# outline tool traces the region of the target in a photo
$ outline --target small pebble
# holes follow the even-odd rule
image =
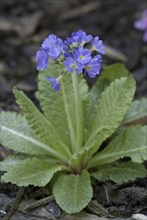
[[[60,217],[61,215],[61,210],[57,204],[53,201],[54,202],[50,202],[47,206],[46,204],[45,208],[48,212],[52,214],[56,217]]]
[[[147,216],[146,216],[143,214],[133,214],[132,217],[133,219],[138,220],[147,220]]]

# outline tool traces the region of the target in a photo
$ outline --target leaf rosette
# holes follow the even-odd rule
[[[135,93],[135,81],[122,64],[115,64],[105,68],[98,80],[90,91],[83,75],[75,72],[69,73],[65,68],[69,63],[67,59],[64,67],[60,62],[54,62],[50,61],[48,68],[45,61],[50,57],[55,59],[62,58],[62,50],[52,51],[48,47],[48,54],[41,51],[37,54],[38,64],[38,68],[44,67],[44,71],[41,70],[38,75],[38,90],[36,94],[40,104],[41,112],[23,92],[13,88],[17,103],[22,110],[22,115],[11,112],[1,112],[1,121],[0,126],[1,130],[0,139],[2,145],[7,147],[16,153],[12,156],[8,156],[1,164],[0,169],[5,172],[2,177],[2,181],[7,182],[11,182],[20,186],[26,186],[30,185],[39,186],[45,186],[51,181],[54,183],[53,188],[53,193],[56,201],[63,210],[68,213],[75,213],[85,208],[92,198],[92,194],[91,177],[101,181],[111,180],[119,183],[133,180],[138,177],[142,177],[146,176],[146,170],[143,163],[147,158],[146,133],[146,126],[138,125],[132,123],[147,116],[147,107],[145,98],[136,101],[132,101]],[[96,62],[101,57],[91,58],[90,52],[81,48],[78,52],[77,49],[74,56],[78,63],[82,59],[82,66],[90,59],[96,59],[89,62]],[[77,38],[72,37],[74,45],[84,45],[80,37],[85,40],[85,43],[89,43],[91,39],[91,35],[85,35],[81,31]],[[101,54],[104,49],[98,39],[93,38],[92,43],[92,48],[100,49]],[[52,36],[53,43],[62,46],[62,42],[58,39]],[[56,80],[48,80],[54,76]],[[43,44],[46,49],[47,42]],[[87,74],[92,74],[89,69]],[[87,68],[81,66],[76,68]],[[68,39],[69,43],[72,39]]]

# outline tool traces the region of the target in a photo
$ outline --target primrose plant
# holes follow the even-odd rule
[[[134,125],[135,121],[146,116],[146,98],[132,102],[135,91],[135,81],[122,64],[116,64],[106,67],[100,75],[94,86],[89,90],[84,78],[94,78],[99,75],[102,59],[105,49],[101,40],[80,30],[64,41],[54,35],[49,35],[44,41],[36,56],[37,61],[38,77],[38,90],[36,94],[42,110],[41,112],[24,93],[14,88],[13,90],[16,100],[22,111],[23,115],[10,112],[1,112],[1,144],[15,151],[15,153],[7,157],[1,164],[1,170],[5,171],[1,181],[7,182],[11,182],[20,186],[26,186],[30,185],[39,186],[46,186],[50,181],[52,188],[53,194],[58,205],[67,213],[75,213],[85,208],[92,198],[93,193],[91,182],[92,177],[100,181],[110,180],[118,183],[127,182],[136,178],[146,176],[146,172],[143,162],[146,158],[147,147],[146,146],[146,126]]]

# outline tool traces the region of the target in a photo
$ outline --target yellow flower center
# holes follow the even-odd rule
[[[87,66],[87,70],[91,70],[91,66],[89,66],[91,65]]]
[[[76,64],[72,64],[71,67],[74,69],[76,69],[77,65],[76,67]]]
[[[81,60],[85,57],[81,55],[79,57]]]

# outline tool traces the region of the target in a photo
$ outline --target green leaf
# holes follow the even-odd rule
[[[143,98],[139,100],[135,100],[131,105],[126,115],[123,123],[125,124],[128,123],[135,121],[144,117],[147,116],[147,98]]]
[[[117,136],[106,146],[104,150],[103,150],[92,158],[88,166],[91,167],[96,167],[102,164],[104,164],[109,163],[121,158],[125,157],[129,157],[131,158],[133,162],[140,163],[141,163],[145,160],[147,160],[147,147],[146,138],[147,130],[147,126],[141,126],[137,125],[139,126],[131,126],[127,128],[120,132],[118,136]]]
[[[92,197],[92,188],[91,186],[89,173],[85,170],[83,170],[83,172],[79,175],[69,174],[71,175],[63,175],[59,177],[55,183],[53,190],[53,193],[55,197],[55,199],[59,206],[67,213],[69,213],[69,214],[78,212],[87,206],[87,205],[90,201]]]
[[[137,178],[145,177],[147,173],[147,172],[145,168],[142,164],[134,163],[130,161],[120,164],[121,165],[117,164],[116,166],[112,165],[108,164],[110,165],[101,166],[97,169],[99,170],[91,174],[94,178],[100,181],[104,181],[111,180],[117,183],[120,183],[134,180]]]
[[[77,154],[83,145],[84,139],[84,132],[83,132],[84,130],[83,123],[84,125],[83,120],[83,112],[82,103],[80,95],[80,87],[77,73],[75,70],[72,74],[73,89],[74,93],[73,92],[75,104],[76,121],[76,142],[75,149],[76,147],[76,152]]]
[[[106,66],[104,70],[101,74],[100,77],[92,88],[89,93],[89,99],[87,119],[87,124],[90,123],[91,119],[94,117],[96,109],[96,107],[98,100],[101,96],[105,89],[109,86],[111,82],[122,77],[128,77],[129,75],[129,74],[128,70],[126,70],[123,64],[122,64],[116,63],[118,64],[114,64],[107,67]]]
[[[18,165],[22,163],[22,161],[23,161],[29,157],[31,158],[30,156],[26,155],[11,155],[9,156],[2,161],[0,161],[0,170],[3,171],[7,171],[13,167],[15,165],[20,166]]]
[[[13,91],[15,95],[17,102],[22,109],[28,123],[32,129],[41,140],[43,143],[48,145],[52,147],[56,152],[57,159],[58,158],[59,158],[64,161],[68,159],[70,156],[70,152],[68,148],[63,142],[59,136],[58,136],[56,131],[52,125],[37,108],[27,96],[21,91],[14,89]]]
[[[99,80],[101,79],[97,80],[96,84],[93,86],[89,93],[88,111],[87,112],[87,128],[88,126],[91,122],[91,121],[94,117],[96,111],[96,107],[97,103],[100,98],[102,93],[110,84],[111,83],[107,80]],[[88,135],[87,136],[88,138]]]
[[[123,77],[114,81],[110,85],[103,93],[97,105],[97,108],[95,116],[92,121],[91,124],[92,129],[90,129],[89,134],[89,138],[85,144],[82,151],[79,153],[83,153],[86,150],[91,150],[90,155],[94,154],[97,151],[104,140],[114,133],[118,126],[119,126],[125,115],[127,110],[129,107],[133,98],[135,90],[135,82],[132,76],[128,76],[130,77]]]
[[[18,164],[14,165],[13,167],[9,169],[7,173],[6,173],[2,176],[2,180],[5,182],[10,182],[18,185],[19,186],[27,186],[31,184],[31,185],[38,186],[44,186],[50,181],[54,174],[55,173],[62,170],[62,166],[58,165],[54,165],[49,161],[39,159],[35,158],[31,158],[33,159],[27,159],[19,163],[19,167]]]
[[[65,71],[61,65],[54,64],[50,64],[48,69],[45,71],[39,73],[39,79],[37,96],[40,102],[41,107],[47,120],[51,122],[64,142],[69,146],[69,145],[73,145],[74,147],[76,129],[76,125],[75,104],[73,94],[74,94],[71,74],[67,73],[65,73],[64,77],[60,80],[61,89],[57,92],[54,91],[50,84],[46,79],[46,77],[53,77],[51,76],[57,77],[62,74],[63,71]],[[80,91],[81,101],[82,99],[83,111],[84,117],[85,115],[84,111],[86,111],[85,107],[88,94],[88,88],[85,81],[81,75],[78,75]],[[68,141],[70,137],[71,141]]]
[[[56,152],[49,146],[43,143],[36,135],[29,126],[25,118],[21,115],[17,115],[16,113],[10,112],[1,112],[0,115],[1,120],[0,121],[0,143],[5,146],[9,148],[18,152],[24,153],[32,155],[47,155],[54,156]]]
[[[7,157],[2,161],[0,161],[0,170],[3,171],[9,171],[9,169],[13,168],[11,167],[15,165],[19,166],[19,164],[23,163],[21,162],[27,159],[32,159],[33,157],[32,155],[24,154],[13,154],[15,155],[10,155]],[[51,163],[54,164],[58,164],[58,161],[50,157],[47,157],[47,155],[39,155],[39,159],[42,159],[47,160]]]
[[[61,136],[63,141],[68,145],[69,145],[69,140],[67,128],[68,128],[67,123],[66,115],[64,109],[64,104],[61,92],[61,88],[58,92],[55,92],[48,80],[47,81],[46,77],[58,77],[61,73],[64,70],[60,67],[62,66],[50,64],[46,71],[40,71],[38,75],[38,86],[37,97],[39,101],[44,114],[48,121],[49,121],[53,124],[57,131],[60,135]]]
[[[129,72],[128,71],[123,64],[117,63],[115,64],[113,64],[105,67],[104,71],[102,72],[100,77],[101,81],[103,79],[107,80],[111,82],[117,79],[120,79],[122,77],[127,77],[129,76]]]

